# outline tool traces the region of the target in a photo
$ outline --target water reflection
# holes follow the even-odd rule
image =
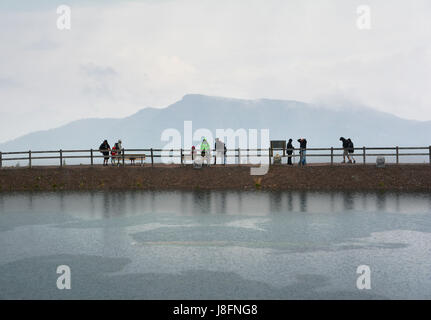
[[[81,290],[71,290],[78,298],[108,296],[157,298],[166,293],[166,284],[171,284],[179,298],[189,297],[182,291],[197,283],[195,290],[188,291],[191,297],[215,297],[213,288],[219,284],[219,292],[222,297],[232,287],[233,297],[252,297],[257,294],[264,298],[322,297],[321,287],[331,286],[333,297],[347,298],[344,283],[352,284],[350,291],[357,294],[353,279],[357,265],[372,263],[375,268],[383,271],[375,275],[380,283],[388,283],[394,287],[381,286],[376,293],[394,298],[429,298],[429,256],[423,253],[430,251],[431,195],[414,193],[306,192],[246,192],[225,191],[151,192],[8,193],[0,194],[0,275],[1,295],[20,298],[26,296],[38,298],[51,297],[61,293],[51,284],[56,282],[55,271],[50,279],[45,277],[46,270],[62,264],[71,265],[84,285]],[[398,282],[399,269],[410,270],[408,284]],[[393,275],[395,281],[388,281],[387,275]],[[110,270],[116,273],[105,277],[105,273]],[[250,279],[261,279],[250,286]],[[180,275],[188,270],[193,270],[189,275]],[[108,286],[107,277],[113,281]]]
[[[431,195],[416,193],[387,193],[383,192],[371,193],[349,192],[335,192],[329,193],[301,191],[297,192],[251,192],[225,191],[201,191],[163,192],[153,191],[68,193],[64,192],[52,193],[5,193],[0,195],[0,212],[25,211],[61,212],[109,218],[124,215],[134,215],[149,212],[155,213],[160,212],[181,215],[212,214],[225,213],[223,214],[267,215],[291,212],[313,213],[322,212],[340,212],[356,210],[369,211],[412,212],[429,212],[431,208]]]
[[[270,210],[273,212],[280,212],[282,209],[282,193],[280,192],[272,192],[270,196]]]
[[[299,195],[300,197],[300,211],[302,212],[306,212],[307,210],[307,193],[305,191],[301,191]]]
[[[352,192],[348,191],[344,193],[343,198],[344,210],[352,210],[354,207],[354,198]]]
[[[377,209],[382,211],[385,210],[386,206],[386,194],[382,192],[378,192],[377,195]]]

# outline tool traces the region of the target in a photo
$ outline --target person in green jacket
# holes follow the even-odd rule
[[[205,137],[204,137],[200,147],[202,159],[204,161],[205,157],[206,159],[208,167],[210,164],[210,146]]]

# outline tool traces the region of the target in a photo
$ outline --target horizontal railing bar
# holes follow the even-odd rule
[[[6,155],[11,154],[11,155],[16,154],[27,154],[30,152],[28,151],[21,151],[17,152],[2,152],[2,155]]]
[[[2,161],[6,161],[10,160],[8,161],[17,160],[29,160],[29,159],[28,157],[25,157],[21,158],[2,158]]]
[[[96,152],[100,152],[100,149],[88,149],[86,150],[31,150],[31,153],[60,153],[60,151],[64,153],[90,153],[91,151]],[[235,152],[239,150],[243,152],[246,151],[269,151],[270,148],[236,148],[234,149],[226,149],[227,152]],[[168,152],[166,151],[177,152],[181,151],[185,152],[190,150],[190,148],[186,149],[182,148],[183,149],[152,149],[153,152]],[[305,151],[317,151],[344,150],[344,148],[335,148],[306,148]],[[365,150],[396,150],[397,147],[365,147]],[[398,147],[399,150],[428,150],[430,147]],[[126,152],[151,152],[151,149],[122,149]],[[28,154],[30,151],[15,151],[11,152],[2,152],[3,155],[14,154]],[[297,151],[301,148],[286,149],[280,148],[272,148],[271,151],[279,151],[283,150],[290,151]],[[355,147],[354,150],[362,151],[364,147]],[[212,152],[217,152],[216,149],[211,149]]]

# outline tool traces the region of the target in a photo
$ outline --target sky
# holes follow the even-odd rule
[[[408,119],[431,120],[431,2],[427,0],[234,0],[165,0],[105,1],[1,0],[0,8],[0,143],[33,131],[57,127],[78,119],[94,117],[126,117],[145,107],[165,107],[192,93],[247,99],[261,98],[295,100],[345,108],[355,104],[361,104]],[[58,29],[57,22],[61,15],[56,10],[62,4],[71,8],[70,29]],[[364,28],[364,12],[356,10],[365,4],[369,9],[369,28]]]

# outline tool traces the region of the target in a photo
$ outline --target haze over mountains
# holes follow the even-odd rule
[[[308,147],[340,147],[339,136],[351,137],[356,146],[427,146],[431,144],[430,134],[431,128],[431,121],[424,122],[404,119],[368,108],[331,108],[294,101],[261,99],[257,100],[245,100],[215,97],[194,94],[185,96],[181,100],[163,109],[145,108],[128,117],[119,119],[86,119],[75,121],[55,129],[30,133],[13,140],[0,144],[0,151],[48,150],[65,149],[97,149],[105,138],[111,143],[121,138],[125,148],[138,148],[163,147],[167,142],[161,140],[161,133],[168,128],[174,128],[183,133],[184,121],[193,121],[193,131],[200,128],[206,128],[212,131],[215,138],[216,129],[270,129],[270,139],[275,140],[293,138],[295,142],[300,137],[306,137],[309,142]]]

